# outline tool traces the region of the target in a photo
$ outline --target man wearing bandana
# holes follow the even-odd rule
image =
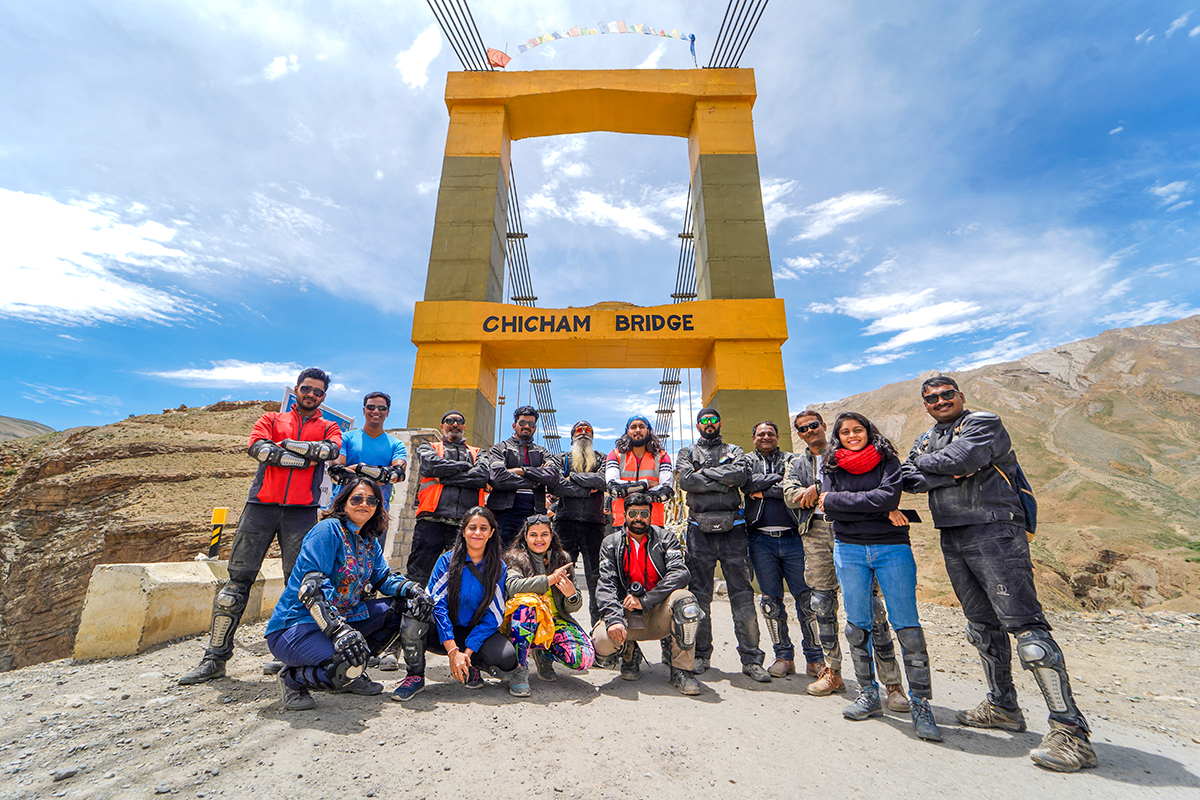
[[[664,502],[673,497],[673,466],[669,455],[656,435],[647,417],[635,413],[627,422],[625,433],[616,441],[616,446],[607,456],[605,475],[608,486],[614,497],[612,501],[613,530],[621,529],[625,523],[625,495],[633,491],[645,491],[653,501],[651,525],[662,526],[665,521]],[[643,481],[646,487],[636,486]]]

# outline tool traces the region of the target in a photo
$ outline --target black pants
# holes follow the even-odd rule
[[[515,538],[519,530],[527,518],[537,513],[533,511],[515,510],[511,508],[494,512],[501,537],[502,546],[506,548]]]
[[[596,595],[598,580],[600,548],[605,535],[605,524],[601,522],[589,522],[556,518],[556,529],[560,542],[574,564],[579,554],[583,554],[584,573],[589,595],[589,610],[591,626],[595,626],[600,618]]]
[[[423,586],[427,584],[437,560],[443,553],[452,548],[459,528],[452,524],[439,522],[426,518],[416,519],[410,551],[406,565],[405,576]]]
[[[711,658],[713,643],[710,607],[713,596],[716,564],[720,562],[730,600],[738,651],[743,665],[763,664],[764,654],[758,645],[760,636],[749,567],[747,536],[744,525],[736,525],[727,533],[700,533],[698,525],[689,523],[687,529],[686,563],[690,573],[689,586],[706,615],[698,627],[695,658]]]
[[[237,600],[233,605],[233,627],[236,629],[263,561],[272,542],[278,537],[282,560],[283,580],[286,585],[306,534],[316,524],[318,508],[314,506],[294,506],[245,503],[231,547],[228,565],[229,580],[222,591],[236,596]],[[229,635],[227,647],[218,650],[211,646],[206,649],[206,657],[228,660],[233,653],[233,636]]]
[[[491,667],[503,672],[510,672],[516,668],[518,660],[514,645],[504,633],[497,631],[487,638],[472,655],[471,664],[478,669],[487,670]],[[446,656],[446,651],[440,638],[436,624],[431,621],[426,636],[426,651]],[[456,645],[463,651],[466,647],[466,641],[472,629],[454,624],[453,631]]]

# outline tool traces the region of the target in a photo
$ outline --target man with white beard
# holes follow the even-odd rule
[[[594,429],[588,421],[582,420],[573,425],[571,450],[563,462],[563,479],[551,491],[559,500],[554,520],[559,540],[573,563],[583,553],[585,578],[588,586],[591,626],[595,625],[599,618],[599,611],[596,600],[599,552],[605,531],[604,497],[605,481],[605,459],[596,453],[593,447]]]

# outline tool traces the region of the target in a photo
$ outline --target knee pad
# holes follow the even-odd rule
[[[773,645],[781,645],[782,637],[781,620],[786,620],[786,609],[781,599],[763,594],[760,600],[767,630]]]
[[[704,616],[704,612],[697,601],[693,596],[678,599],[672,606],[673,626],[673,634],[680,648],[684,650],[690,650],[695,646],[697,633],[699,625]]]
[[[329,683],[335,691],[340,690],[364,673],[364,666],[353,667],[348,664],[341,655],[336,655],[319,664],[325,673]]]
[[[927,649],[926,641],[922,627],[907,627],[895,629],[895,635],[901,645],[902,651],[906,654],[910,652],[916,653],[923,652]]]
[[[910,691],[914,697],[927,699],[932,696],[930,666],[926,642],[922,627],[907,627],[894,630],[901,645],[903,661],[908,678]]]
[[[845,628],[845,635],[849,644],[855,648],[865,648],[869,639],[870,633],[866,630],[847,622]]]
[[[1059,647],[1047,631],[1040,629],[1028,629],[1017,633],[1017,645],[1018,655],[1024,668],[1032,670],[1043,668],[1058,669],[1065,666],[1065,660]]]
[[[833,616],[836,612],[836,597],[830,593],[814,590],[811,599],[811,606],[813,611],[817,616],[824,617]]]
[[[248,591],[244,592],[228,583],[217,593],[214,604],[209,646],[212,650],[225,652],[232,650],[233,636],[248,602]]]
[[[1026,669],[1032,671],[1053,717],[1075,724],[1087,731],[1089,730],[1086,721],[1074,702],[1065,665],[1065,659],[1061,650],[1048,631],[1041,629],[1026,629],[1017,633],[1017,650],[1022,666]]]

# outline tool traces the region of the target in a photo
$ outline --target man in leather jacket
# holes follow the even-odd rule
[[[671,646],[670,681],[683,695],[699,695],[701,688],[693,673],[696,633],[703,614],[694,594],[688,589],[690,574],[675,537],[650,521],[652,500],[648,494],[638,492],[626,498],[627,525],[606,537],[601,548],[597,596],[601,618],[593,627],[592,636],[597,656],[621,655],[621,678],[631,681],[640,679],[641,654],[636,642],[668,638]]]
[[[572,427],[572,450],[563,458],[563,478],[551,491],[559,500],[554,521],[559,540],[572,562],[583,552],[584,572],[588,589],[591,624],[595,625],[599,618],[596,594],[600,546],[604,538],[605,524],[604,502],[606,481],[604,456],[593,449],[594,430],[589,422],[581,420]]]
[[[811,591],[804,577],[804,547],[800,533],[797,513],[785,504],[782,484],[793,456],[779,448],[779,432],[774,421],[767,420],[755,425],[752,436],[755,448],[746,455],[751,467],[751,476],[743,488],[745,496],[745,515],[750,559],[762,593],[760,602],[776,658],[768,671],[773,678],[782,678],[795,672],[795,648],[789,635],[784,594],[784,582],[795,600],[797,617],[802,632],[802,648],[808,676],[816,678],[825,664],[811,605]]]
[[[1008,433],[997,414],[967,411],[963,394],[954,379],[939,375],[926,380],[920,389],[925,408],[937,424],[915,442],[903,469],[905,491],[928,493],[933,524],[939,528],[946,569],[967,621],[967,638],[979,650],[990,692],[977,708],[956,713],[960,724],[1021,732],[1027,728],[1012,679],[1010,634],[1015,637],[1022,668],[1032,671],[1050,711],[1050,732],[1030,755],[1037,765],[1065,773],[1098,765],[1086,719],[1075,704],[1062,651],[1056,643],[1037,596],[1029,550],[1026,515],[1016,487],[1016,457]]]
[[[508,546],[527,517],[536,514],[545,514],[547,509],[546,492],[560,483],[561,471],[551,452],[533,442],[538,420],[538,411],[530,406],[522,406],[514,409],[513,436],[493,446],[488,453],[489,480],[492,490],[487,499],[487,506],[496,517],[503,545]]]
[[[708,667],[713,649],[710,608],[713,595],[716,564],[720,562],[730,601],[739,653],[744,673],[759,682],[769,682],[772,678],[763,666],[764,654],[759,647],[759,630],[749,567],[747,537],[741,507],[741,488],[751,476],[749,462],[741,448],[722,441],[720,414],[711,407],[701,410],[696,420],[700,437],[693,447],[681,448],[678,454],[679,487],[686,492],[688,514],[686,559],[691,577],[690,585],[704,613],[697,637],[696,654],[696,674],[702,674]]]

